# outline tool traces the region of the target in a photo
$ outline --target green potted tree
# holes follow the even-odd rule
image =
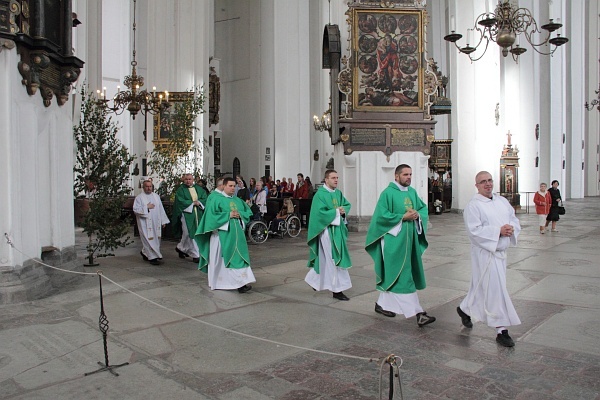
[[[88,209],[80,219],[80,225],[88,237],[88,262],[85,266],[99,265],[93,261],[99,257],[113,256],[115,249],[132,243],[128,234],[130,226],[129,216],[122,214],[122,208],[132,190],[128,185],[131,166],[135,158],[117,137],[118,127],[108,114],[107,108],[93,97],[85,85],[81,91],[82,103],[79,123],[74,126],[74,138],[76,146],[76,159],[74,169],[74,194],[76,199],[76,208]],[[77,203],[84,203],[88,206],[78,207]]]

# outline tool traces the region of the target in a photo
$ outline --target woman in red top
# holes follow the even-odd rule
[[[547,190],[547,185],[541,182],[539,191],[535,193],[533,201],[536,207],[536,213],[539,217],[540,233],[545,235],[546,218],[550,210],[552,203],[552,199],[550,194]]]

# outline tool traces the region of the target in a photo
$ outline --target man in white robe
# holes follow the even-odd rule
[[[152,265],[159,265],[159,260],[163,258],[160,249],[160,245],[162,234],[162,229],[169,223],[169,219],[166,214],[159,196],[153,192],[153,186],[150,180],[143,181],[143,192],[136,197],[134,201],[133,210],[135,214],[142,244],[142,250],[140,253],[145,261],[149,261]]]
[[[482,171],[476,175],[476,185],[478,192],[467,205],[464,211],[464,219],[467,232],[471,243],[472,277],[468,293],[457,308],[457,312],[461,318],[463,325],[468,328],[472,328],[471,317],[483,322],[497,330],[497,336],[496,341],[501,345],[507,347],[514,347],[514,342],[508,333],[508,326],[519,325],[521,322],[513,305],[506,287],[506,252],[509,246],[515,246],[521,229],[519,221],[515,215],[514,209],[506,199],[493,193],[493,182],[490,172]]]

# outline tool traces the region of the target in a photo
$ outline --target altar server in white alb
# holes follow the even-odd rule
[[[133,209],[136,216],[138,227],[143,248],[140,253],[145,261],[149,261],[152,265],[159,265],[159,260],[163,259],[160,250],[160,244],[163,230],[165,225],[169,223],[169,219],[166,214],[159,196],[153,192],[151,180],[145,180],[143,183],[143,192],[136,197],[134,202]]]
[[[467,205],[464,211],[464,221],[471,244],[472,276],[469,291],[457,309],[463,325],[468,328],[472,328],[471,317],[484,323],[496,329],[497,333],[496,341],[501,345],[507,347],[513,347],[515,343],[508,333],[508,327],[521,324],[506,287],[507,250],[511,245],[515,246],[521,229],[519,221],[515,215],[514,209],[506,199],[493,193],[493,182],[491,174],[486,171],[481,171],[476,176],[476,185],[478,192]]]

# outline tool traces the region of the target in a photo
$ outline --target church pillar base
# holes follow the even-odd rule
[[[24,262],[23,265],[13,266],[6,266],[0,267],[0,305],[21,303],[46,297],[58,291],[58,289],[81,279],[82,275],[72,274],[66,273],[42,266],[37,262],[31,259]],[[42,253],[41,261],[46,264],[71,271],[77,270],[82,272],[81,262],[77,262],[77,255],[74,246],[59,250],[53,250]]]

